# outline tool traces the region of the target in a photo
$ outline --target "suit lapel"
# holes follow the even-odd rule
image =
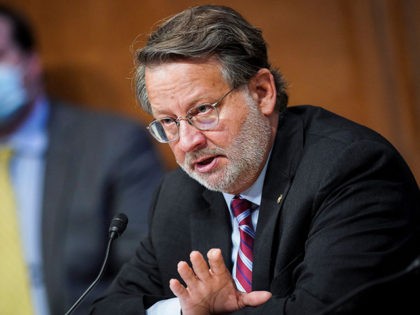
[[[295,117],[292,113],[287,112],[286,116],[279,120],[279,126],[275,142],[270,159],[265,178],[254,246],[253,290],[268,290],[272,279],[274,265],[281,233],[279,229],[280,224],[279,219],[283,202],[286,197],[302,152],[303,144],[303,133],[302,122]]]
[[[205,204],[202,209],[198,209],[192,213],[191,219],[192,235],[192,248],[199,250],[205,257],[207,252],[211,248],[221,248],[223,256],[228,269],[231,270],[232,264],[230,253],[231,253],[231,236],[232,230],[229,216],[227,206],[222,194],[220,193],[205,190],[203,196],[205,200]]]

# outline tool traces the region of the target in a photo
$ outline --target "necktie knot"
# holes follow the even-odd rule
[[[238,195],[237,195],[232,199],[231,204],[231,208],[233,215],[237,218],[238,218],[246,212],[248,211],[250,215],[253,209],[254,210],[256,207],[253,203],[246,199],[242,198]],[[239,218],[238,221],[240,222]]]

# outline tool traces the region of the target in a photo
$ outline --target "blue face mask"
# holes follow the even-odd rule
[[[0,64],[0,123],[4,122],[20,109],[27,103],[27,94],[23,82],[23,76],[22,72],[19,67],[14,66],[4,65]]]

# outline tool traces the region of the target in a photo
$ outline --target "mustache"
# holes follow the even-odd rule
[[[214,148],[205,148],[194,152],[190,152],[185,155],[184,164],[186,165],[190,165],[195,161],[203,157],[215,155],[226,155],[226,151],[221,148],[218,147]]]

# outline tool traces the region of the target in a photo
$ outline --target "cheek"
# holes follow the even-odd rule
[[[208,146],[213,147],[223,148],[223,149],[228,147],[234,137],[231,130],[229,128],[225,128],[219,130],[208,132],[207,136]]]
[[[245,121],[247,112],[245,109],[233,114],[229,117],[233,117],[235,119],[225,118],[221,118],[219,123],[220,129],[215,130],[213,135],[209,136],[213,143],[217,144],[224,147],[229,146],[241,132],[241,127]]]

